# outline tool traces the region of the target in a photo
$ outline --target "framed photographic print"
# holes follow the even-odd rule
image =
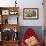
[[[30,20],[37,20],[39,17],[39,9],[37,8],[24,8],[23,11],[23,19]]]
[[[2,15],[9,15],[9,10],[2,10]]]
[[[9,13],[10,15],[14,15],[14,10],[13,9],[9,11]]]
[[[10,10],[9,13],[11,15],[16,15],[18,12],[14,10]]]

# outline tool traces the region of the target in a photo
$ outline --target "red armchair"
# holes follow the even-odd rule
[[[37,36],[33,29],[32,28],[28,28],[24,35],[24,37],[22,39],[21,46],[41,46],[40,42],[38,41]],[[29,43],[30,44],[32,43],[27,41],[33,40],[31,39],[35,39],[36,37],[36,40],[32,41],[33,43],[35,41],[37,43],[34,45],[26,45]],[[25,41],[26,41],[26,42],[25,43]],[[30,40],[29,40],[29,39],[30,39]]]

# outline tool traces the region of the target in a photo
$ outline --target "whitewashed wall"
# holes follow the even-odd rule
[[[19,10],[19,16],[20,14],[19,18],[19,22],[20,26],[43,26],[44,23],[43,22],[44,18],[43,11],[42,1],[43,2],[42,0],[17,0],[18,5],[16,5],[20,7]],[[37,20],[24,20],[23,17],[23,8],[39,8],[39,19]],[[15,5],[14,1],[16,0],[0,0],[0,6],[2,7],[6,6],[5,7],[15,6]],[[13,23],[15,21],[14,19]]]
[[[22,2],[20,3],[20,17],[19,16],[20,24],[21,26],[43,26],[44,23],[43,23],[43,20],[44,20],[44,15],[43,15],[43,6],[42,6],[42,2],[44,2],[42,0],[25,0],[23,1],[23,0],[21,0]],[[39,8],[39,19],[38,20],[23,20],[23,8]],[[22,4],[21,4],[22,3]]]

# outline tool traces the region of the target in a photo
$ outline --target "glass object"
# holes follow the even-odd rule
[[[15,40],[13,41],[18,40],[18,32],[15,32],[14,35],[13,40]]]
[[[11,40],[12,40],[12,32],[11,31],[13,30],[11,30],[7,28],[3,30],[2,35],[2,40],[6,41]]]
[[[14,31],[8,28],[5,28],[2,33],[2,39],[3,41],[7,41],[14,40],[12,41],[18,40],[18,32],[14,32]]]
[[[2,21],[3,24],[8,24],[8,16],[3,16]]]

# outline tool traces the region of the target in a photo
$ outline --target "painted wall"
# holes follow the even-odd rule
[[[19,20],[21,20],[20,23],[21,26],[43,26],[44,23],[43,22],[44,18],[43,11],[42,1],[43,2],[42,0],[23,0],[25,1],[22,0],[21,1],[20,6],[21,4],[20,9],[20,13]],[[39,8],[39,19],[37,20],[23,20],[23,8]]]
[[[19,16],[20,14],[19,18],[19,22],[20,26],[43,26],[44,22],[43,24],[44,17],[43,12],[43,8],[42,4],[43,0],[17,0],[17,4],[18,2],[17,6],[19,6]],[[23,8],[39,8],[39,19],[37,20],[24,20],[23,17]],[[0,0],[0,6],[2,7],[6,6],[5,7],[15,6],[15,5],[14,1],[16,0],[8,0],[10,1],[6,0]],[[12,17],[11,16],[11,18],[12,18]],[[13,20],[13,22],[14,22],[14,21]]]
[[[38,38],[41,43],[43,43],[43,38],[42,34],[43,36],[42,31],[42,27],[40,26],[21,26],[20,29],[19,35],[20,43],[24,35],[28,28],[32,28],[35,33],[36,33]]]

